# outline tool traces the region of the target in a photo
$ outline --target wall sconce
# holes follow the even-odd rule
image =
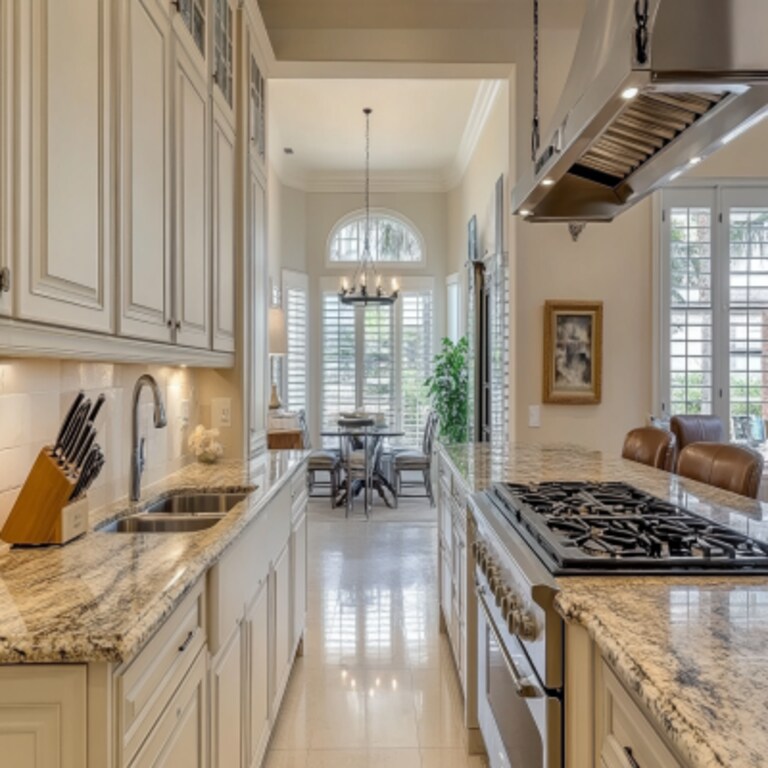
[[[283,307],[269,307],[268,320],[268,349],[270,360],[271,388],[271,395],[269,405],[269,410],[278,410],[283,406],[280,399],[274,373],[274,365],[275,357],[287,355],[287,337],[285,315]]]

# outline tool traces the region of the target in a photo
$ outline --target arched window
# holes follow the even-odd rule
[[[373,260],[379,263],[406,263],[417,264],[424,261],[423,239],[412,223],[397,214],[381,211],[372,211],[370,215],[370,252]],[[358,261],[362,254],[365,235],[366,220],[364,211],[358,211],[342,219],[335,227],[329,239],[328,256],[329,263],[345,263]]]

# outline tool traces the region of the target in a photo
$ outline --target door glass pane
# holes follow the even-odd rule
[[[729,373],[731,432],[732,439],[755,445],[765,442],[764,418],[768,417],[768,373],[765,361],[768,353],[768,208],[760,207],[738,208],[730,208],[728,220],[729,260],[730,271],[729,284]]]
[[[713,409],[713,314],[712,291],[712,215],[710,207],[673,207],[670,213],[670,251],[669,255],[670,305],[670,338],[669,361],[670,415],[685,413],[711,414]]]

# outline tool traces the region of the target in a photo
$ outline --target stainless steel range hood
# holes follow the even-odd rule
[[[530,221],[609,221],[648,194],[673,179],[768,114],[768,0],[589,0],[570,75],[554,117],[555,131],[536,159],[518,180],[512,194],[512,210]]]

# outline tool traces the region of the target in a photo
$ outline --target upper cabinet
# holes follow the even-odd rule
[[[177,10],[155,0],[134,0],[123,5],[127,15],[122,24],[122,142],[123,185],[120,305],[120,333],[125,335],[204,348],[210,345],[210,263],[208,239],[208,102],[205,69],[205,7],[200,0],[179,0]]]
[[[236,332],[235,282],[236,278],[235,248],[236,206],[236,150],[234,104],[235,82],[234,55],[234,13],[229,0],[214,0],[212,100],[213,108],[212,130],[212,257],[213,279],[213,349],[234,352]]]
[[[18,275],[14,281],[16,314],[19,318],[105,332],[112,331],[113,190],[112,171],[112,38],[110,33],[114,4],[108,0],[16,0],[11,35],[18,46],[13,77],[18,111],[15,115],[17,171],[12,195],[16,202],[17,239],[14,245]],[[7,28],[9,1],[2,6]],[[7,60],[5,45],[0,55]]]
[[[12,214],[11,203],[12,191],[10,171],[12,155],[11,144],[12,112],[12,90],[13,38],[11,31],[11,7],[10,0],[0,0],[0,315],[11,314],[11,274],[10,256],[11,252],[10,225]]]

